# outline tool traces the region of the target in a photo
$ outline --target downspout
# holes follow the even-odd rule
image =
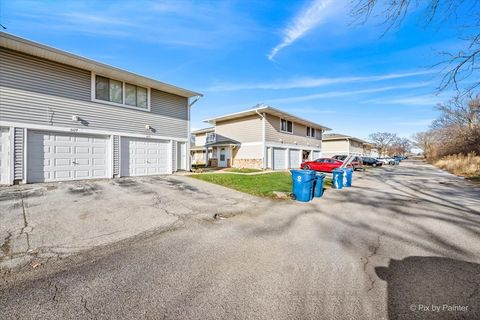
[[[255,110],[255,111],[262,119],[262,169],[266,169],[266,160],[265,162],[266,147],[265,143],[266,139],[266,120],[265,113],[262,114],[257,111],[259,110]]]
[[[187,127],[188,132],[187,136],[186,149],[186,168],[184,168],[188,171],[191,171],[191,156],[190,152],[191,136],[191,107],[199,100],[200,100],[201,96],[194,96],[195,100],[188,102],[188,107],[187,105],[188,111],[187,118],[188,122]],[[177,152],[178,154],[178,149]]]

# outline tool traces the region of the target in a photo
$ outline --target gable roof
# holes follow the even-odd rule
[[[203,133],[212,132],[216,129],[213,127],[206,127],[208,128],[204,128],[191,131],[192,134],[198,134]]]
[[[216,117],[205,120],[203,121],[211,124],[215,126],[216,122],[222,121],[240,118],[250,115],[265,113],[277,116],[287,120],[293,121],[297,123],[303,124],[307,126],[319,128],[326,131],[331,129],[327,127],[313,122],[299,117],[286,112],[276,108],[266,105],[260,104],[251,109]]]
[[[0,46],[9,49],[49,60],[97,73],[120,80],[127,82],[132,82],[136,84],[152,88],[165,92],[188,98],[198,96],[203,96],[202,94],[165,83],[149,78],[118,68],[89,59],[64,51],[22,38],[6,33],[0,31]]]
[[[324,134],[322,138],[322,140],[326,141],[339,140],[352,140],[357,141],[364,144],[370,144],[366,141],[352,136],[341,134],[336,133],[333,133],[329,134]]]

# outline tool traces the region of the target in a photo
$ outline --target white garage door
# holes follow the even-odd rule
[[[276,170],[280,170],[287,169],[286,166],[286,149],[278,148],[273,148],[273,169]]]
[[[9,162],[10,153],[9,132],[9,128],[0,128],[0,184],[9,184],[9,169],[10,171]]]
[[[122,136],[121,143],[121,176],[136,176],[162,174],[169,173],[169,161],[170,145],[168,141],[152,139],[128,138]]]
[[[105,136],[80,134],[28,131],[27,159],[27,182],[41,182],[71,180],[99,178],[106,178],[109,174],[110,151],[109,144],[109,138]]]
[[[312,154],[313,159],[311,160],[314,160],[320,158],[320,151],[313,151],[313,156]]]
[[[289,149],[290,164],[290,168],[300,168],[301,160],[301,151],[299,150],[291,149],[290,151]]]

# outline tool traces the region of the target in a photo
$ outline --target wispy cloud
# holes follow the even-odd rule
[[[424,70],[422,71],[413,71],[394,73],[390,73],[381,75],[361,76],[337,77],[306,77],[290,79],[280,81],[261,83],[254,83],[232,84],[228,83],[215,85],[208,88],[204,91],[233,91],[257,89],[263,89],[278,90],[287,89],[308,88],[312,88],[335,84],[361,82],[372,82],[390,80],[411,77],[420,76],[434,73],[437,71],[429,70]]]
[[[166,1],[162,2],[142,1],[135,1],[113,2],[109,1],[85,2],[65,2],[60,5],[55,2],[35,1],[20,1],[11,2],[5,11],[9,13],[9,26],[17,31],[26,30],[40,30],[44,33],[58,33],[78,35],[89,35],[121,38],[123,43],[127,39],[131,41],[158,44],[166,44],[175,47],[193,47],[206,49],[217,48],[225,44],[252,38],[254,34],[253,30],[260,27],[247,12],[238,12],[234,3],[228,2],[215,3],[188,1]],[[30,9],[25,13],[25,7]]]
[[[366,89],[357,90],[341,91],[333,91],[292,97],[278,98],[266,100],[267,103],[285,103],[300,102],[320,99],[325,98],[331,98],[340,97],[351,96],[382,92],[394,90],[418,88],[428,86],[432,84],[431,82],[414,82],[400,85],[396,85],[388,86]]]
[[[298,39],[302,37],[312,29],[319,25],[323,22],[329,11],[328,8],[331,7],[333,1],[329,0],[314,0],[297,15],[293,19],[283,31],[283,37],[281,42],[271,50],[267,56],[269,60],[273,60],[280,50],[293,44]]]
[[[418,95],[420,96],[397,97],[383,98],[367,100],[363,101],[362,103],[374,104],[379,105],[411,105],[418,106],[422,105],[429,106],[434,106],[442,102],[446,99],[445,95],[438,96],[432,95]]]

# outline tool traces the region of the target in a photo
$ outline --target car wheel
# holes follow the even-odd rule
[[[377,166],[375,162],[374,164],[373,162],[372,167],[376,167]]]
[[[310,170],[310,166],[309,165],[305,165],[303,169],[306,170]]]

